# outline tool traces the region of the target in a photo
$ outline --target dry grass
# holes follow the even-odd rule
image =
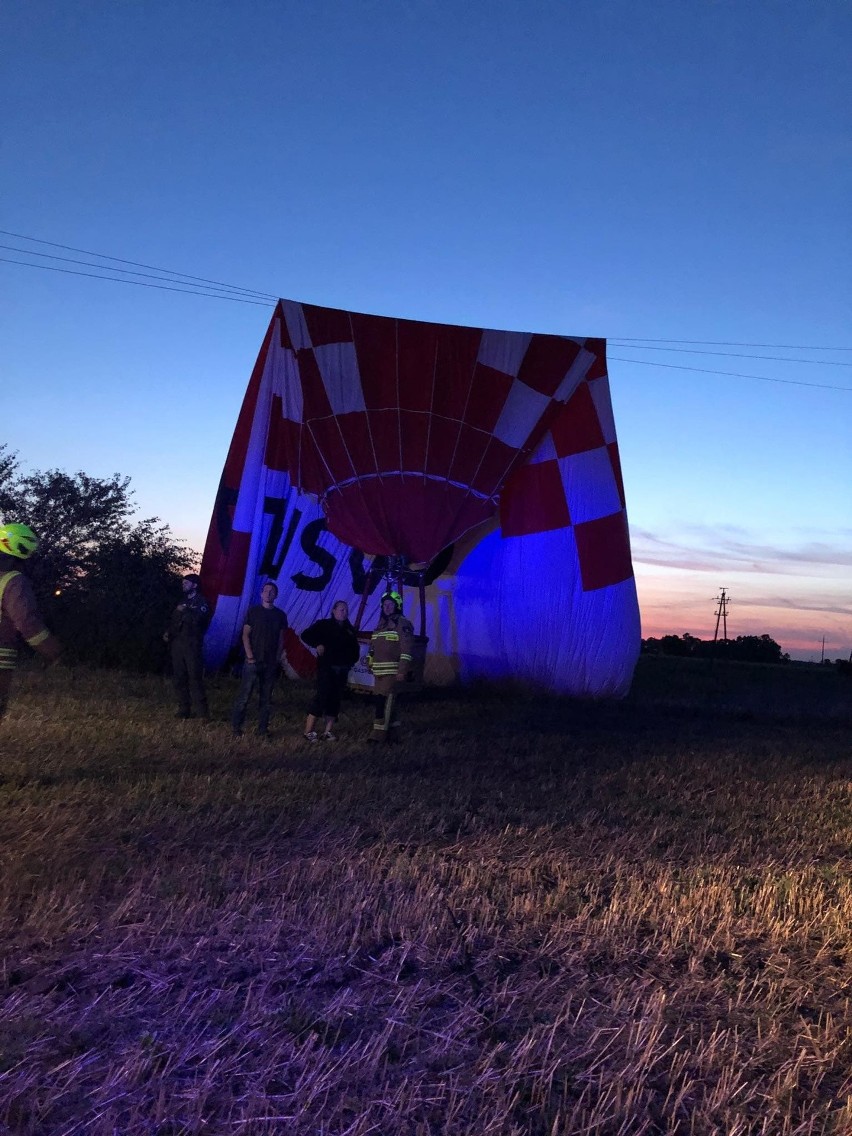
[[[640,1136],[852,1133],[852,771],[850,690],[833,675],[754,668],[697,669],[648,660],[640,671],[633,698],[622,705],[586,705],[486,690],[422,701],[405,713],[406,742],[377,752],[364,744],[366,709],[350,702],[337,746],[309,749],[300,738],[305,689],[287,687],[274,741],[232,740],[224,720],[235,689],[225,680],[212,692],[217,724],[174,723],[169,690],[159,681],[125,674],[24,674],[3,731],[0,767],[0,935],[0,1132],[23,1136],[272,1136],[462,1136]]]

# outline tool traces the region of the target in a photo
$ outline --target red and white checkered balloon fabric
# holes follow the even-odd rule
[[[412,561],[428,561],[468,530],[494,515],[507,478],[526,462],[580,384],[605,367],[603,341],[452,326],[372,316],[281,301],[265,365],[273,394],[265,460],[267,468],[288,473],[293,485],[321,498],[331,532],[345,543],[373,554],[402,554]]]

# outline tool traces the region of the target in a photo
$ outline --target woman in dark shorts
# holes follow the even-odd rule
[[[358,661],[360,649],[355,630],[348,617],[348,604],[344,601],[336,601],[330,617],[316,621],[302,633],[301,640],[317,652],[317,686],[315,696],[309,708],[305,725],[304,738],[311,743],[320,740],[315,728],[318,718],[325,716],[325,730],[322,736],[323,740],[334,741],[333,727],[339,713],[341,696],[349,669]]]

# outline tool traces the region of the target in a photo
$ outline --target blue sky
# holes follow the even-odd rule
[[[610,338],[610,371],[645,632],[712,633],[715,594],[724,585],[732,591],[730,633],[770,633],[796,655],[812,655],[823,634],[831,657],[852,649],[852,392],[668,369],[680,365],[851,388],[850,276],[852,175],[852,8],[844,2],[469,2],[199,3],[10,1],[0,11],[0,228],[315,303],[407,317]],[[0,431],[28,465],[130,474],[142,513],[159,515],[200,549],[235,418],[271,309],[0,264]],[[615,346],[625,338],[810,346],[808,351],[704,345],[731,358]],[[74,253],[0,236],[0,244],[74,257]],[[806,365],[742,355],[783,356],[822,361]]]

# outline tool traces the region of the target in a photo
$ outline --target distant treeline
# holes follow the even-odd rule
[[[92,477],[80,471],[73,474],[58,470],[22,472],[17,454],[0,443],[0,512],[6,522],[19,522],[32,526],[40,541],[37,553],[20,568],[30,577],[47,624],[62,640],[67,661],[146,671],[162,671],[167,658],[162,638],[171,610],[181,597],[181,575],[193,568],[198,557],[157,518],[138,519],[128,478],[117,474],[107,478]]]
[[[790,661],[790,655],[782,651],[781,646],[768,635],[739,636],[735,639],[725,640],[702,640],[686,632],[681,636],[672,634],[657,638],[642,639],[642,653],[672,656],[700,658],[720,658],[733,661],[768,663],[786,663]]]

